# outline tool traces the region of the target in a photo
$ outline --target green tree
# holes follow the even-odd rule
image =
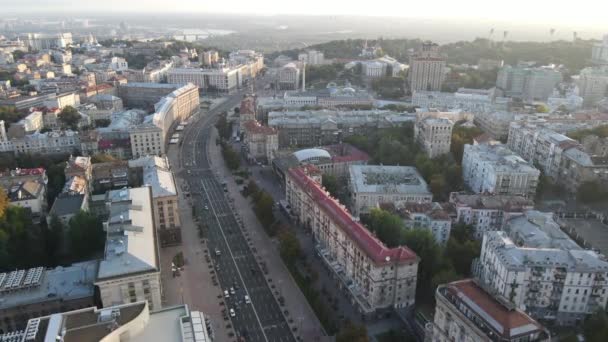
[[[280,254],[286,264],[291,265],[300,257],[301,251],[300,243],[295,234],[287,229],[282,229],[279,234],[278,238],[280,245]]]
[[[602,310],[598,310],[597,312],[587,318],[584,324],[584,335],[587,342],[602,342],[606,341],[606,336],[608,336],[608,315]]]
[[[59,114],[58,117],[64,128],[68,128],[73,130],[77,130],[78,124],[81,118],[79,112],[74,107],[70,106],[65,106]]]
[[[49,226],[44,229],[46,237],[45,240],[46,254],[48,258],[50,264],[54,265],[59,264],[62,259],[63,253],[65,249],[65,228],[63,224],[59,218],[55,214],[51,218]]]
[[[258,196],[256,196],[254,204],[254,211],[259,220],[263,227],[264,227],[268,230],[275,220],[273,210],[274,202],[272,197],[267,193],[263,191],[260,191]]]
[[[599,182],[597,181],[589,181],[581,184],[577,192],[577,198],[584,203],[595,203],[604,202],[608,201],[608,189]]]
[[[328,175],[323,175],[322,180],[322,185],[333,197],[338,198],[338,182],[337,178],[333,175],[327,174]]]
[[[69,220],[69,224],[68,233],[70,245],[70,250],[73,257],[78,260],[89,258],[101,254],[104,248],[106,235],[101,219],[92,213],[84,211],[81,211]]]
[[[418,269],[417,296],[429,298],[433,296],[432,277],[439,271],[446,266],[446,261],[443,260],[441,247],[438,245],[430,231],[421,229],[410,229],[405,232],[403,238],[404,244],[414,251],[420,259]]]
[[[0,106],[0,120],[4,120],[7,125],[7,129],[11,123],[14,123],[22,119],[23,116],[16,108],[12,107],[4,106]],[[0,79],[2,79],[1,76]]]
[[[395,247],[401,245],[403,242],[403,236],[404,230],[403,223],[400,217],[380,208],[373,208],[370,212],[367,225],[370,230],[374,232],[381,241],[389,247]]]
[[[4,189],[2,188],[0,188],[0,219],[4,218],[5,213],[7,208],[9,205],[9,200],[7,195]]]
[[[45,254],[43,235],[40,226],[32,222],[31,212],[27,209],[15,206],[8,206],[5,211],[4,215],[0,220],[0,270],[7,271],[5,270],[20,268],[26,268],[43,265],[48,265],[48,260]]]
[[[230,139],[231,133],[232,133],[230,124],[227,120],[227,113],[222,113],[219,118],[215,125],[218,131],[219,136],[223,139],[226,140]]]
[[[348,322],[339,332],[336,336],[335,342],[368,342],[369,340],[366,327],[363,325],[356,325]]]
[[[458,163],[462,162],[463,153],[465,144],[473,144],[473,139],[483,133],[483,131],[476,127],[466,127],[459,125],[455,125],[453,129],[452,134],[450,149],[455,159]]]
[[[112,120],[106,119],[97,119],[99,120],[95,120],[94,123],[96,128],[104,127],[108,127],[110,125],[111,121]]]
[[[222,143],[222,154],[227,167],[231,170],[237,170],[240,166],[240,157],[238,153],[230,146],[226,143]]]

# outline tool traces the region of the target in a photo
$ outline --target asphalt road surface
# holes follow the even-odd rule
[[[222,291],[227,290],[230,296],[224,299],[225,316],[230,320],[237,337],[242,337],[247,341],[296,341],[283,314],[283,309],[275,299],[265,277],[264,268],[259,262],[258,252],[248,246],[249,235],[243,228],[233,211],[223,189],[221,181],[210,167],[207,154],[207,146],[209,138],[212,127],[218,113],[229,110],[240,103],[243,92],[228,96],[225,102],[215,108],[206,116],[191,125],[185,135],[180,153],[183,170],[181,176],[188,182],[191,195],[199,221],[203,224],[206,237],[208,241],[208,252],[204,257],[210,258],[215,270],[216,279]],[[250,304],[245,303],[246,294],[251,300]],[[235,311],[234,318],[230,314],[230,308]],[[230,288],[235,289],[232,295]]]

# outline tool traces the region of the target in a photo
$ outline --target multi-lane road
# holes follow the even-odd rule
[[[236,336],[248,341],[296,341],[284,314],[283,309],[274,297],[266,279],[264,267],[260,263],[260,259],[255,248],[251,247],[249,234],[234,213],[231,202],[227,197],[222,186],[223,181],[211,167],[208,156],[208,148],[210,133],[218,113],[229,110],[240,103],[243,91],[227,97],[225,101],[209,112],[206,116],[191,124],[185,135],[180,151],[180,158],[182,169],[181,175],[188,183],[196,213],[204,227],[207,243],[207,253],[204,257],[209,259],[214,268],[214,275],[222,291],[228,291],[228,296],[223,299],[225,314],[230,320]],[[246,303],[245,296],[250,297],[250,303]]]

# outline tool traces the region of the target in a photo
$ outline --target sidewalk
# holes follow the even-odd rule
[[[252,242],[262,260],[266,262],[269,273],[268,278],[272,278],[272,284],[276,284],[276,290],[284,297],[289,314],[287,318],[292,328],[296,328],[303,341],[332,341],[333,338],[323,336],[323,329],[315,314],[284,264],[279,254],[277,242],[267,236],[263,228],[258,221],[251,207],[250,201],[242,196],[230,172],[226,167],[221,156],[220,147],[212,143],[208,145],[209,151],[209,160],[212,167],[220,176],[227,181],[230,198],[234,201],[237,216],[242,219],[250,233]],[[213,142],[217,136],[217,132],[214,128],[210,138]]]

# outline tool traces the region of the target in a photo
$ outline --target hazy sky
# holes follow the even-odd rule
[[[99,11],[116,13],[137,11],[141,12],[232,13],[271,15],[277,14],[332,15],[360,15],[466,19],[466,18],[530,23],[531,22],[543,22],[548,24],[573,26],[577,25],[599,29],[603,26],[608,32],[608,0],[514,0],[502,1],[476,0],[433,0],[429,1],[385,0],[366,1],[360,0],[237,0],[222,1],[196,0],[43,0],[0,0],[0,7],[7,12],[38,12]]]

